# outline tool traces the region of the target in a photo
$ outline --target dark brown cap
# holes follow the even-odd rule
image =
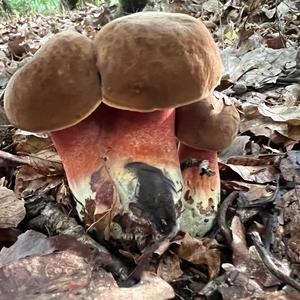
[[[97,35],[95,39],[95,44],[98,68],[101,74],[103,102],[117,108],[140,111],[149,111],[185,105],[208,96],[219,83],[221,76],[221,61],[217,47],[210,33],[203,23],[196,18],[183,14],[156,12],[141,12],[117,19],[104,26]]]
[[[34,56],[32,60],[16,72],[9,81],[4,98],[4,107],[7,115],[11,123],[19,128],[34,132],[58,130],[75,124],[79,122],[92,112],[101,103],[101,90],[100,81],[95,61],[94,47],[92,41],[86,37],[74,31],[66,31],[57,34],[46,43]]]
[[[209,96],[207,99],[188,105],[176,109],[176,135],[181,142],[193,148],[200,149],[214,150],[219,151],[224,149],[229,146],[237,135],[239,129],[240,117],[238,112],[233,104],[228,97],[215,91],[214,94]]]

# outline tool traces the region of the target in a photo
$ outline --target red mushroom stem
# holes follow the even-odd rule
[[[184,206],[190,208],[184,210],[181,220],[181,229],[188,232],[193,235],[204,235],[211,227],[216,215],[217,207],[220,197],[220,179],[218,165],[217,151],[209,150],[199,150],[180,143],[179,148],[179,157],[181,164],[184,188],[183,191],[183,198]]]
[[[98,221],[98,226],[109,235],[119,234],[132,235],[135,240],[140,235],[150,235],[158,237],[162,234],[166,235],[176,232],[176,211],[175,206],[179,206],[181,195],[181,176],[174,131],[174,109],[145,113],[124,111],[101,104],[96,111],[83,121],[72,127],[51,133],[52,140],[63,162],[71,190],[77,199],[86,209],[92,222]],[[112,219],[116,220],[118,230],[123,230],[117,234],[116,228],[110,223]],[[109,218],[98,219],[109,212]]]

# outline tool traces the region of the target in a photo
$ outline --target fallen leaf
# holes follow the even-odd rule
[[[183,273],[183,272],[180,267],[180,260],[178,256],[169,252],[167,252],[161,257],[157,270],[157,275],[168,282],[171,282],[179,278]]]
[[[12,262],[18,261],[20,259],[30,256],[37,256],[46,255],[54,252],[56,249],[52,242],[43,234],[32,230],[28,230],[23,234],[19,235],[17,242],[13,244],[10,248],[3,248],[0,253],[0,267],[7,265]]]
[[[47,134],[33,133],[18,129],[18,130],[14,133],[13,138],[14,143],[16,143],[16,153],[19,154],[31,154],[36,153],[42,150],[49,149],[53,148],[53,144]]]
[[[18,169],[16,174],[15,191],[18,195],[22,197],[26,197],[34,195],[37,196],[42,195],[61,185],[63,181],[63,176],[46,176],[37,172],[36,170],[29,166],[24,166]]]
[[[296,51],[293,47],[278,49],[273,49],[265,47],[262,42],[262,39],[257,33],[248,38],[248,43],[237,49],[235,45],[225,48],[221,53],[224,66],[224,72],[232,83],[239,83],[244,84],[248,87],[261,88],[271,83],[275,83],[280,75],[286,68],[287,66],[295,64],[296,55]],[[247,51],[244,50],[248,47]]]
[[[235,215],[234,217],[231,224],[232,237],[232,241],[231,245],[233,252],[233,264],[236,266],[241,266],[245,264],[249,259],[249,253],[246,240],[245,229],[239,218]]]
[[[238,156],[246,154],[245,151],[246,146],[250,139],[250,137],[248,136],[239,136],[237,137],[236,137],[229,147],[225,149],[219,154],[219,158],[222,162],[226,163],[229,158],[233,156]]]
[[[271,107],[269,107],[264,104],[260,104],[258,107],[259,112],[263,115],[267,117],[270,117],[273,121],[280,122],[285,122],[294,126],[296,126],[300,125],[300,107],[298,106],[294,106],[290,107],[283,105],[279,105]]]
[[[300,233],[299,229],[300,225],[300,190],[297,186],[297,188],[291,190],[284,194],[280,200],[276,204],[276,208],[281,210],[282,218],[282,226],[278,226],[276,231],[278,236],[279,240],[283,240],[286,246],[286,253],[292,263],[292,267],[295,271],[299,271],[300,255]],[[298,280],[300,277],[298,274]]]
[[[286,181],[294,182],[296,183],[300,183],[300,151],[287,151],[287,156],[281,159],[280,164],[280,170],[283,177]]]
[[[175,251],[175,252],[179,257],[188,261],[196,265],[202,264],[207,265],[208,269],[209,277],[212,279],[216,277],[219,273],[220,265],[220,253],[217,247],[218,243],[214,240],[207,238],[202,238],[192,237],[186,233],[181,240],[177,240],[173,242],[179,246]]]
[[[26,213],[24,205],[24,200],[18,198],[14,191],[10,190],[5,187],[0,187],[0,228],[4,228],[17,227],[17,226],[24,218]]]
[[[244,180],[259,183],[266,183],[274,181],[278,172],[274,166],[244,166],[229,164],[224,164],[238,174]]]

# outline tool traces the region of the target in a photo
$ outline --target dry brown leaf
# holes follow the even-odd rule
[[[176,249],[176,253],[179,257],[188,261],[196,265],[202,264],[207,265],[210,279],[214,278],[219,274],[220,266],[220,253],[216,246],[218,245],[216,241],[208,238],[200,238],[192,237],[186,233],[185,236],[180,240],[172,242],[180,246]]]
[[[99,287],[95,290],[94,297],[95,300],[110,300],[114,299],[125,300],[141,300],[139,299],[148,300],[163,300],[172,299],[175,297],[175,293],[170,285],[155,274],[148,272],[143,272],[140,283],[129,288],[114,288],[107,287],[103,288]]]
[[[141,294],[144,300],[162,300],[174,298],[174,293],[172,287],[153,273],[143,273],[140,283],[129,288],[119,288],[112,275],[104,270],[100,265],[89,259],[72,250],[64,250],[60,252],[54,252],[55,248],[51,242],[49,244],[48,239],[38,237],[40,249],[45,254],[41,256],[37,254],[39,251],[32,252],[30,257],[25,257],[5,264],[0,270],[0,294],[6,299],[24,300],[35,299],[49,300],[54,298],[63,300],[68,299],[96,299],[103,300],[120,299],[129,300],[127,299],[137,300],[141,299]],[[27,242],[31,243],[34,249],[33,239]],[[43,243],[45,243],[45,249],[43,250]],[[90,252],[90,258],[94,256]],[[78,298],[79,294],[83,297]]]
[[[18,198],[14,191],[10,190],[5,187],[0,187],[0,228],[4,228],[17,227],[17,226],[24,218],[26,214],[25,208],[24,205],[24,200]]]
[[[33,154],[38,152],[42,150],[49,149],[53,148],[53,144],[47,134],[41,134],[33,133],[25,131],[18,129],[13,136],[13,141],[17,144],[16,147],[16,153],[27,154]]]
[[[276,179],[276,175],[278,172],[274,166],[242,166],[230,164],[226,164],[226,166],[233,170],[235,172],[240,176],[242,177],[242,179],[247,181],[259,183],[266,183],[274,181]]]
[[[245,150],[246,146],[250,139],[250,137],[248,136],[239,136],[237,137],[236,137],[230,146],[222,151],[219,155],[220,161],[221,161],[226,163],[227,159],[233,156],[238,156],[245,155]]]
[[[72,199],[70,190],[66,183],[63,181],[58,187],[56,195],[56,202],[63,205],[67,206],[71,206],[71,199]]]
[[[257,282],[264,287],[272,287],[280,284],[281,283],[279,279],[272,274],[262,261],[255,247],[251,246],[249,250],[250,257],[247,266],[247,271],[249,275],[253,278],[255,278],[256,282]],[[290,270],[289,268],[286,260],[281,260],[279,263],[280,268],[282,272],[286,273],[288,275],[290,274]],[[278,264],[278,261],[274,262]]]
[[[245,132],[249,131],[255,135],[256,136],[264,136],[270,139],[272,135],[275,131],[287,137],[288,137],[288,124],[284,123],[276,123],[271,120],[268,119],[263,117],[258,117],[258,118],[247,120],[242,121],[240,128],[241,133],[245,133]]]
[[[236,266],[240,266],[246,263],[249,259],[249,253],[247,245],[245,233],[245,229],[239,218],[235,215],[234,217],[231,224],[232,237],[232,241],[231,245],[233,252],[233,264]]]
[[[57,295],[59,299],[68,299],[68,295],[77,294],[82,290],[87,295],[91,294],[90,285],[94,287],[95,283],[99,288],[117,287],[113,277],[102,269],[98,269],[93,279],[91,276],[92,268],[84,258],[71,251],[64,251],[62,252],[54,253],[43,256],[34,256],[28,257],[12,262],[4,267],[0,268],[0,293],[4,299],[37,299],[43,296],[43,299],[53,299],[53,296]]]
[[[171,282],[179,278],[183,273],[180,266],[180,260],[178,256],[170,252],[166,252],[161,258],[157,269],[157,275],[168,282]]]
[[[62,163],[59,157],[56,152],[52,149],[46,149],[48,150],[43,150],[37,153],[24,156],[20,156],[16,155],[0,150],[0,166],[5,167],[10,166],[14,166],[25,165],[30,166],[35,169],[35,170],[48,176],[63,175],[64,171]]]
[[[222,299],[226,300],[239,299],[252,295],[256,292],[258,293],[263,292],[262,287],[256,282],[255,278],[251,278],[245,269],[241,270],[230,264],[223,264],[222,267],[226,272],[228,279],[228,284],[220,287],[219,290],[222,295]]]
[[[237,205],[238,203],[238,208],[244,208],[247,207],[252,204],[257,200],[262,201],[267,201],[273,197],[276,191],[276,189],[275,185],[261,185],[257,184],[241,183],[240,186],[249,188],[248,189],[248,191],[241,191],[240,190]],[[238,210],[239,213],[239,209]]]
[[[41,173],[48,175],[60,175],[64,174],[64,169],[60,158],[57,153],[54,149],[44,149],[46,150],[42,150],[35,154],[32,154],[28,156],[30,162],[29,163],[30,166],[37,170]]]
[[[297,53],[296,49],[292,47],[279,49],[272,49],[264,46],[263,39],[257,32],[251,36],[243,45],[243,47],[238,48],[234,45],[225,48],[221,53],[223,60],[225,74],[229,77],[229,81],[233,83],[239,83],[244,84],[248,87],[252,87],[257,89],[265,86],[271,83],[275,83],[280,75],[286,70],[288,66],[295,67],[296,52]]]
[[[292,291],[284,291],[266,292],[267,291],[261,292],[256,292],[252,295],[248,297],[242,298],[239,300],[257,300],[255,299],[264,300],[300,300],[300,296],[298,292],[294,290],[290,290]]]
[[[300,151],[288,151],[287,156],[287,157],[281,159],[280,164],[280,170],[283,177],[286,181],[295,182],[300,183]]]
[[[287,192],[283,196],[276,204],[276,207],[281,210],[282,214],[282,220],[281,225],[283,226],[278,226],[277,231],[277,236],[279,240],[284,240],[286,247],[286,253],[290,260],[293,265],[292,267],[300,272],[299,266],[300,260],[300,230],[299,232],[300,224],[300,188],[297,188]]]
[[[62,184],[63,180],[63,176],[46,176],[37,172],[36,170],[29,166],[23,166],[17,171],[16,176],[15,188],[15,192],[22,197],[35,196],[42,195],[57,187]]]
[[[263,115],[267,117],[270,117],[273,121],[280,122],[285,122],[291,125],[296,126],[300,125],[300,107],[298,106],[293,106],[279,105],[271,107],[269,107],[264,104],[260,104],[258,107],[259,112]]]
[[[171,243],[169,239],[165,239],[167,240],[162,241],[159,246],[155,251],[154,253],[160,256],[164,254],[168,249],[169,248]]]

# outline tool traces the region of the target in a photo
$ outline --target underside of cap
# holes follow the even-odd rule
[[[156,12],[142,12],[119,18],[107,24],[100,30],[95,39],[95,45],[97,60],[97,66],[101,75],[103,102],[116,108],[139,111],[149,111],[180,106],[197,101],[209,95],[219,83],[221,76],[221,61],[218,49],[210,33],[201,21],[188,15],[183,14]]]
[[[221,151],[230,145],[238,133],[240,121],[240,117],[238,112],[233,104],[228,97],[215,91],[214,94],[201,101],[181,107],[176,109],[176,135],[180,142],[195,149],[203,149]]]
[[[59,130],[73,125],[85,118],[97,108],[101,101],[101,93],[100,78],[96,66],[96,62],[94,48],[92,41],[80,34],[74,31],[65,31],[56,35],[45,44],[35,55],[32,60],[14,74],[10,80],[6,89],[4,100],[4,107],[7,115],[11,123],[15,126],[22,129],[34,132]]]

